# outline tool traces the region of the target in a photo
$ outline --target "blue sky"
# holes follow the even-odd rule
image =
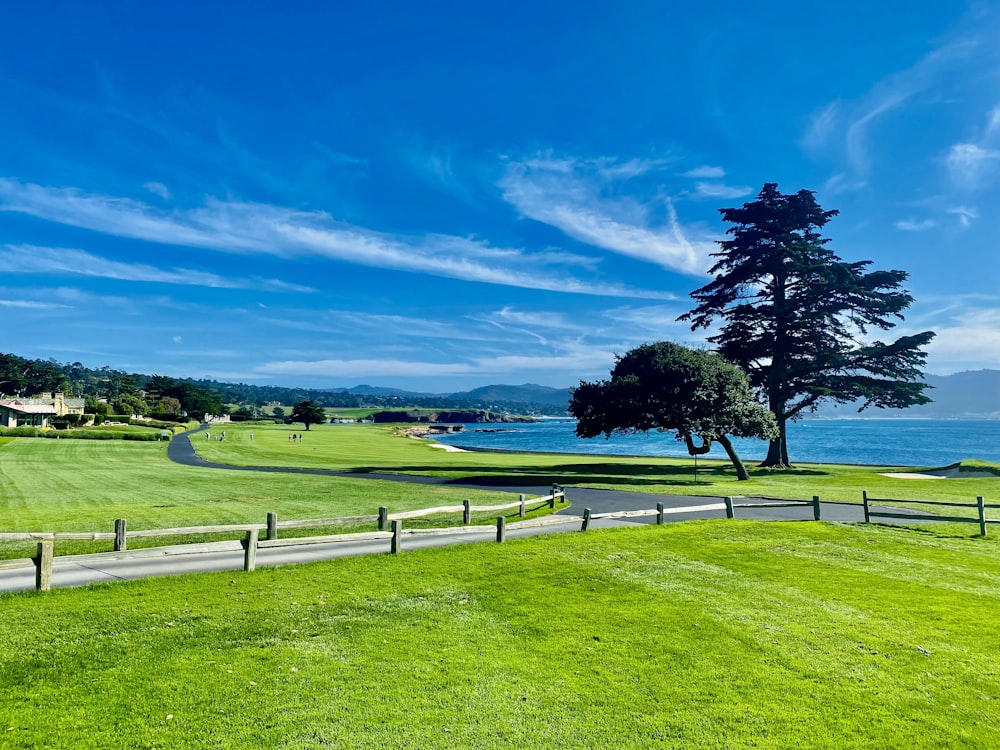
[[[661,338],[697,346],[704,340],[675,319],[690,308],[689,292],[706,282],[713,244],[725,232],[716,209],[752,200],[765,181],[787,192],[811,188],[824,208],[841,210],[824,232],[840,257],[908,271],[916,302],[894,334],[935,329],[929,373],[1000,367],[1000,267],[996,223],[1000,199],[1000,2],[767,3],[535,2],[459,2],[9,3],[0,30],[0,321],[6,352],[133,371],[283,385],[338,387],[366,383],[442,393],[492,383],[566,385],[608,374],[615,353]]]

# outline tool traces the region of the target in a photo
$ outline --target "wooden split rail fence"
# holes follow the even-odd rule
[[[0,542],[37,541],[37,554],[33,557],[0,561],[0,571],[34,567],[36,575],[36,590],[50,590],[56,541],[112,541],[114,551],[72,556],[73,561],[122,559],[162,556],[166,554],[190,554],[244,550],[244,570],[255,570],[257,549],[326,543],[389,539],[391,552],[396,553],[402,550],[401,536],[461,534],[496,530],[497,540],[503,541],[507,526],[505,516],[498,517],[496,526],[471,526],[471,514],[475,512],[494,512],[517,508],[520,519],[546,505],[551,509],[566,502],[565,489],[554,483],[549,495],[529,499],[522,493],[517,501],[492,506],[474,506],[466,499],[461,505],[443,506],[393,513],[381,506],[377,515],[305,520],[279,521],[276,513],[268,512],[265,524],[236,524],[140,530],[127,530],[127,519],[116,519],[114,532],[22,532],[0,533]],[[128,550],[128,539],[192,535],[241,534],[242,539]],[[367,524],[377,523],[377,531],[304,537],[279,538],[279,530]],[[403,529],[402,520],[462,512],[463,526],[437,529]],[[531,519],[512,524],[510,528],[527,528],[567,522],[566,517]]]
[[[74,561],[120,559],[243,549],[245,571],[255,570],[257,550],[263,548],[386,539],[390,541],[390,553],[397,554],[403,550],[402,537],[495,533],[497,542],[504,542],[507,530],[571,523],[571,516],[546,517],[515,522],[508,525],[505,516],[498,516],[495,525],[471,525],[472,512],[492,512],[518,508],[520,519],[529,511],[566,502],[565,490],[555,483],[549,495],[528,499],[521,493],[518,501],[490,506],[474,506],[467,500],[460,505],[444,506],[394,513],[381,506],[377,515],[340,518],[279,521],[276,513],[268,513],[266,524],[239,524],[128,531],[125,519],[117,519],[114,532],[0,533],[0,541],[38,541],[36,557],[0,561],[0,570],[34,567],[36,571],[36,589],[47,590],[51,587],[54,542],[60,540],[114,541],[114,551],[73,557]],[[986,509],[1000,509],[1000,504],[988,504],[979,496],[975,504],[967,503],[871,498],[863,491],[862,502],[865,523],[870,523],[872,518],[979,523],[981,535],[985,536],[988,524],[1000,522],[985,516]],[[658,502],[655,508],[594,514],[590,508],[584,509],[580,531],[587,531],[592,521],[602,519],[624,519],[656,516],[656,524],[663,524],[667,515],[724,511],[726,518],[735,519],[737,509],[772,508],[810,508],[815,521],[821,521],[821,502],[818,495],[809,501],[760,497],[742,499],[726,496],[722,502],[668,508]],[[133,538],[204,534],[241,532],[243,539],[127,551],[127,540]],[[901,503],[971,508],[978,510],[977,518],[872,510],[872,503]],[[279,538],[280,529],[313,528],[377,523],[377,531],[304,537]],[[461,527],[403,529],[403,520],[456,512],[463,514]]]
[[[663,525],[666,515],[718,511],[725,511],[726,518],[733,519],[737,508],[778,508],[791,507],[812,509],[814,520],[821,521],[821,511],[820,498],[815,495],[811,501],[787,500],[772,498],[759,498],[755,501],[737,502],[731,495],[722,502],[692,506],[685,506],[666,508],[663,503],[657,503],[656,508],[628,511],[622,511],[594,514],[589,507],[584,509],[581,531],[587,531],[592,520],[605,519],[623,519],[656,516],[656,525]]]
[[[975,503],[964,503],[949,501],[933,501],[874,498],[869,497],[866,491],[862,491],[864,517],[865,523],[870,523],[872,517],[917,520],[927,520],[945,522],[972,523],[978,523],[981,536],[987,536],[987,524],[998,524],[1000,520],[986,518],[986,509],[1000,509],[1000,504],[985,503],[983,496],[978,496]],[[922,514],[914,513],[896,513],[888,511],[877,511],[870,508],[872,502],[881,504],[890,503],[903,503],[944,507],[965,508],[976,511],[976,517],[960,516],[948,516],[926,513]]]

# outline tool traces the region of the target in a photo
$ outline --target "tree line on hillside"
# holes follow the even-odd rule
[[[46,392],[61,392],[70,397],[88,398],[87,413],[155,415],[163,417],[185,414],[200,418],[205,414],[229,413],[245,419],[255,419],[263,415],[262,407],[272,404],[295,404],[306,402],[329,408],[348,408],[371,407],[394,409],[409,407],[457,410],[487,409],[498,412],[529,413],[551,415],[566,415],[566,404],[540,403],[491,398],[487,400],[454,395],[383,394],[218,382],[214,380],[170,377],[126,372],[106,367],[90,368],[79,362],[62,364],[54,360],[29,359],[12,354],[0,354],[0,396],[26,397]]]
[[[28,397],[47,392],[60,392],[69,397],[84,398],[86,413],[101,415],[132,415],[153,416],[169,420],[190,416],[200,419],[206,414],[222,414],[224,405],[218,395],[190,381],[159,375],[130,374],[106,367],[95,369],[89,368],[78,362],[61,364],[53,360],[29,359],[12,354],[0,353],[0,394],[9,397]]]

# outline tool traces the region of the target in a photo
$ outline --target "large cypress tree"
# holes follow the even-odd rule
[[[814,409],[823,399],[859,404],[859,411],[869,406],[898,408],[930,402],[920,381],[927,354],[921,349],[935,336],[931,331],[901,337],[888,343],[867,340],[869,329],[890,330],[914,300],[901,285],[909,276],[904,271],[868,271],[871,261],[845,262],[832,252],[819,232],[838,212],[821,208],[810,190],[783,195],[774,183],[765,184],[756,200],[737,208],[720,209],[723,220],[732,224],[710,270],[715,279],[691,293],[698,305],[679,319],[691,322],[692,329],[707,328],[718,319],[722,324],[718,334],[708,338],[724,358],[741,366],[765,398],[778,423],[779,435],[771,440],[763,466],[789,467],[786,423]]]

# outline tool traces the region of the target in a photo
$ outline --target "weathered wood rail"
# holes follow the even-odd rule
[[[529,499],[522,493],[517,501],[498,505],[474,506],[467,499],[460,505],[442,506],[392,513],[380,506],[378,515],[279,521],[276,513],[268,512],[265,524],[230,524],[136,530],[128,530],[126,519],[116,519],[114,532],[1,532],[0,542],[36,541],[37,549],[35,557],[0,560],[0,571],[34,567],[36,571],[36,590],[50,589],[56,541],[113,541],[113,551],[71,556],[76,562],[162,556],[166,554],[192,554],[244,550],[244,571],[255,570],[257,549],[303,545],[390,539],[392,552],[400,552],[402,536],[480,534],[497,529],[497,538],[502,541],[502,529],[542,525],[547,522],[568,523],[567,519],[532,519],[507,526],[505,517],[499,516],[496,526],[471,525],[471,514],[477,512],[493,512],[518,508],[519,517],[546,506],[552,509],[566,501],[565,489],[554,483],[550,494]],[[208,534],[238,534],[240,539],[128,550],[128,539],[204,535]],[[301,537],[279,538],[279,529],[319,528],[373,523],[379,525],[376,531]],[[432,529],[403,529],[402,520],[461,512],[463,526]]]
[[[816,521],[821,520],[820,498],[815,495],[811,501],[793,500],[786,500],[774,498],[759,498],[757,502],[736,502],[736,497],[728,496],[722,502],[698,505],[673,507],[668,508],[662,503],[658,503],[654,509],[610,512],[595,514],[589,508],[585,508],[581,527],[581,531],[587,531],[591,520],[604,519],[624,519],[656,516],[656,525],[662,525],[666,515],[719,511],[725,511],[726,518],[733,519],[737,508],[782,508],[786,507],[811,508]]]
[[[865,523],[871,523],[871,517],[938,521],[943,522],[978,523],[981,536],[987,536],[987,530],[988,524],[1000,523],[1000,520],[986,518],[986,509],[1000,509],[1000,504],[990,503],[985,503],[984,497],[978,496],[975,503],[965,503],[950,501],[935,501],[900,499],[875,498],[869,497],[867,491],[862,491],[864,517]],[[870,508],[872,502],[881,504],[892,503],[901,503],[945,507],[965,508],[976,511],[976,517],[962,516],[950,516],[927,513],[923,514],[911,513],[895,513],[888,511],[877,511]]]
[[[528,499],[522,494],[517,501],[498,505],[474,506],[466,500],[462,504],[391,513],[381,506],[377,515],[280,521],[275,513],[268,513],[266,524],[234,524],[128,531],[125,519],[117,519],[114,532],[22,532],[0,533],[0,541],[33,541],[38,544],[35,557],[0,561],[0,571],[34,567],[36,575],[36,589],[44,591],[51,587],[55,542],[60,540],[113,541],[114,551],[70,556],[74,562],[79,562],[243,550],[243,570],[254,571],[258,549],[306,545],[388,540],[390,553],[397,554],[403,551],[403,538],[495,534],[496,542],[504,542],[508,531],[578,522],[575,516],[553,516],[525,519],[526,513],[547,506],[551,509],[567,500],[562,486],[553,485],[551,493],[545,496]],[[986,518],[985,509],[1000,509],[1000,504],[988,504],[981,496],[973,503],[872,498],[864,491],[861,504],[866,524],[874,518],[978,523],[984,537],[988,525],[1000,521]],[[668,515],[713,512],[724,512],[726,518],[734,520],[738,509],[781,508],[811,509],[813,520],[821,521],[821,502],[818,495],[810,500],[790,500],[764,497],[742,498],[730,496],[719,502],[666,508],[663,503],[657,503],[655,508],[594,514],[590,508],[584,509],[580,530],[587,531],[592,521],[603,519],[628,519],[655,516],[659,526]],[[181,536],[202,534],[239,534],[239,539],[127,550],[128,538]],[[916,504],[976,509],[977,517],[892,512],[871,509],[871,502]],[[302,537],[279,538],[279,529],[317,528],[377,523],[377,530]],[[462,526],[438,528],[404,528],[403,522],[410,519],[461,512]],[[519,521],[508,523],[505,515],[498,516],[495,524],[471,524],[471,513],[494,512],[518,508]],[[859,503],[837,503],[858,507]]]

